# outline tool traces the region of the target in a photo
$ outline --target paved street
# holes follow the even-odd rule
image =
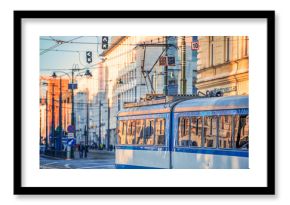
[[[114,152],[98,151],[90,151],[87,158],[84,158],[80,159],[78,155],[80,153],[76,152],[75,153],[75,157],[77,158],[70,160],[60,159],[44,156],[45,155],[40,156],[40,168],[43,169],[114,169],[115,167],[115,156]]]

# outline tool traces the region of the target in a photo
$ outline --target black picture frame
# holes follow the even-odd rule
[[[14,11],[14,194],[17,195],[102,195],[122,195],[126,194],[135,195],[221,195],[271,195],[275,194],[275,114],[275,11]],[[21,105],[23,94],[21,90],[22,84],[22,68],[22,55],[21,51],[22,47],[22,19],[35,19],[33,18],[41,19],[74,18],[82,19],[91,18],[134,18],[138,19],[145,18],[193,18],[216,19],[224,19],[228,18],[235,19],[267,19],[267,80],[268,84],[267,89],[267,125],[272,125],[267,127],[267,187],[26,187],[22,186],[22,135],[21,131],[22,123],[21,118],[22,114]]]

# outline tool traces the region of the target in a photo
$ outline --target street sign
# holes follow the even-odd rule
[[[108,36],[102,36],[102,49],[104,50],[108,49]]]
[[[168,65],[171,66],[175,66],[175,57],[168,57]]]
[[[74,138],[74,133],[68,133],[67,137],[68,135],[68,139]]]
[[[194,41],[193,43],[192,41],[191,48],[193,50],[199,50],[199,42],[198,41]]]
[[[67,145],[72,146],[76,144],[76,140],[74,139],[68,139],[67,144]]]
[[[75,128],[74,127],[73,125],[69,125],[67,128],[68,133],[74,133]]]
[[[160,66],[164,66],[168,65],[167,59],[168,60],[166,56],[161,56],[159,60],[159,64]]]
[[[91,63],[92,61],[92,52],[90,51],[86,51],[86,59],[87,63]]]
[[[72,89],[77,89],[77,83],[69,83],[68,85],[68,89],[74,90]]]

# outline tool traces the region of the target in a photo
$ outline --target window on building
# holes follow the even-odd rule
[[[145,122],[146,123],[145,126],[144,134],[145,144],[150,145],[154,145],[154,127],[155,127],[154,123],[154,119],[146,119]]]
[[[213,66],[214,64],[214,38],[215,37],[211,36],[209,38],[209,60],[210,66]]]
[[[119,121],[118,132],[118,144],[126,144],[126,137],[127,125],[127,121]]]
[[[189,117],[181,117],[180,119],[179,117],[178,127],[179,125],[178,130],[178,145],[181,146],[188,146],[189,144]]]
[[[219,148],[232,148],[232,116],[220,116],[219,121]]]
[[[192,117],[191,120],[191,131],[190,135],[191,139],[191,143],[190,146],[192,146],[201,147],[202,145],[202,118],[200,117]]]
[[[157,118],[159,119],[156,119],[156,123],[155,136],[155,145],[165,145],[165,119],[161,118]]]
[[[135,144],[135,140],[136,126],[136,121],[134,120],[130,120],[128,121],[127,132],[127,144]]]
[[[204,117],[204,147],[212,147],[212,148],[216,147],[217,129],[217,116],[208,116]]]
[[[249,147],[249,117],[248,115],[244,115],[238,116],[238,115],[234,117],[235,135],[234,140],[236,149],[248,149]]]
[[[230,37],[225,37],[225,62],[229,62],[230,60]]]
[[[144,120],[136,120],[136,144],[144,144]]]
[[[249,41],[248,36],[244,36],[244,46],[245,44],[244,49],[244,56],[248,56],[248,45]]]

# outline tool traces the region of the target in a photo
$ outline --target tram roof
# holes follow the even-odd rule
[[[134,115],[141,115],[152,114],[169,113],[172,106],[176,105],[173,110],[173,112],[199,111],[206,110],[214,110],[233,109],[248,108],[248,96],[225,96],[223,97],[212,97],[208,98],[202,97],[203,98],[183,99],[176,100],[163,104],[158,104],[142,106],[131,107],[123,109],[118,113],[118,117],[122,117]]]
[[[175,112],[195,111],[210,110],[218,110],[231,109],[235,109],[248,108],[248,96],[225,96],[223,97],[219,97],[203,98],[186,100],[179,103],[175,106],[174,111]]]

